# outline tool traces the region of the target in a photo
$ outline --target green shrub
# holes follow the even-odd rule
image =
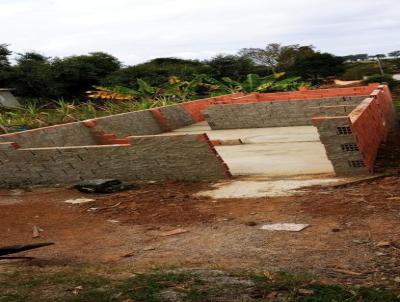
[[[346,65],[346,70],[340,78],[342,80],[348,81],[355,80],[362,80],[365,76],[369,76],[380,73],[379,72],[379,67],[376,62],[362,62],[358,63],[354,63]]]
[[[385,75],[375,74],[371,76],[370,76],[362,82],[365,84],[374,83],[387,83],[389,87],[394,87],[398,85],[399,85],[400,82],[394,79],[393,79],[392,75]]]

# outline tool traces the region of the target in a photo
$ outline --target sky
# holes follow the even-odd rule
[[[60,57],[83,54],[96,51],[104,51],[117,57],[126,65],[136,64],[158,57],[174,57],[194,59],[206,59],[221,53],[226,54],[235,54],[240,48],[255,47],[263,47],[269,43],[313,45],[320,51],[341,55],[360,53],[387,53],[394,50],[400,50],[400,0],[200,0],[26,0],[0,0],[0,44],[5,43],[10,45],[10,49],[16,52],[35,51],[53,57]]]

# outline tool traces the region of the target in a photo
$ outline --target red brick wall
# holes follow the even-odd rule
[[[369,98],[365,99],[349,116],[351,120],[351,127],[366,166],[370,172],[373,172],[374,165],[381,143],[385,141],[389,132],[395,127],[396,120],[391,96],[388,87],[382,85],[372,92]]]
[[[322,98],[335,97],[346,96],[369,95],[375,89],[380,85],[378,84],[371,84],[367,86],[356,87],[340,88],[323,89],[311,90],[306,90],[290,92],[266,93],[260,93],[254,94],[257,100],[266,102],[271,101],[285,101],[292,100],[311,99]],[[254,102],[253,94],[249,97],[245,96],[241,98],[234,99],[229,103],[239,103]]]

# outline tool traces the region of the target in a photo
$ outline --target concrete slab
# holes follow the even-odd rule
[[[253,175],[284,176],[312,174],[334,173],[333,168],[331,163],[326,156],[324,146],[318,142],[289,142],[287,143],[273,143],[249,144],[230,146],[217,146],[216,149],[230,169],[232,175]]]
[[[244,144],[240,145],[224,146],[217,146],[216,149],[230,169],[232,175],[252,175],[277,176],[288,176],[310,174],[334,173],[333,168],[331,163],[326,156],[325,149],[319,138],[316,127],[310,126],[284,127],[241,129],[212,130],[205,121],[179,129],[164,135],[179,134],[190,134],[207,133],[211,140],[221,140],[240,139]]]
[[[300,142],[315,141],[319,142],[319,136],[316,128],[312,126],[281,127],[261,128],[234,129],[218,130],[212,130],[206,122],[202,122],[177,129],[167,134],[192,134],[207,133],[207,134],[211,140],[223,140],[236,139],[240,138],[245,143],[269,143],[273,142],[276,143],[280,142],[284,143],[291,142]]]
[[[217,199],[230,198],[254,198],[267,197],[290,196],[302,193],[301,188],[317,185],[331,185],[339,182],[342,179],[328,178],[316,178],[312,179],[292,178],[276,180],[272,179],[248,180],[234,180],[227,182],[218,183],[212,186],[214,189],[197,193],[200,196],[205,196]]]

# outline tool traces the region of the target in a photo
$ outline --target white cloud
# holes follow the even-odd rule
[[[242,47],[261,47],[271,42],[281,42],[287,44],[313,44],[319,49],[341,55],[351,53],[383,53],[400,48],[400,42],[398,38],[400,31],[400,2],[396,0],[282,0],[278,1],[266,0],[115,0],[67,0],[0,0],[0,43],[9,43],[16,52],[35,50],[50,56],[63,56],[98,51],[105,51],[115,55],[128,64],[138,63],[155,57],[174,56],[189,58],[206,58],[221,52],[226,53],[234,53]]]

